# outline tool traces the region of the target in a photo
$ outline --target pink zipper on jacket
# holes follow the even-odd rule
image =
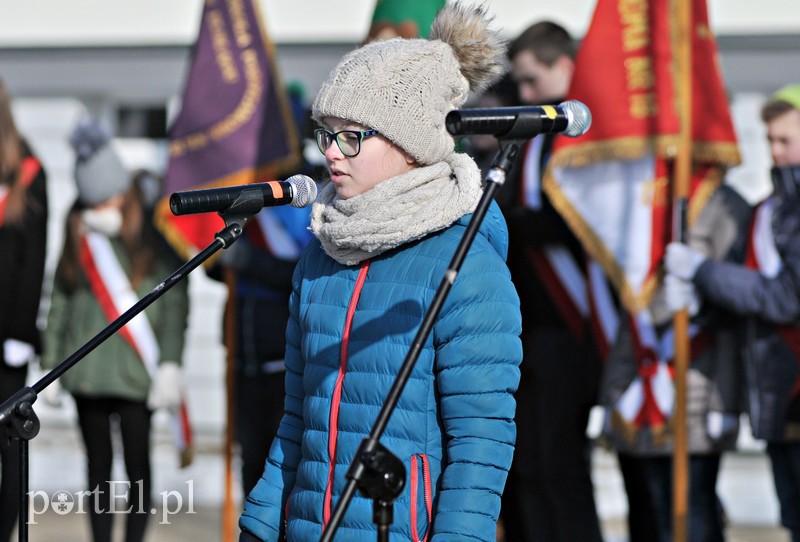
[[[432,491],[428,459],[426,454],[419,454],[411,456],[410,467],[411,498],[410,509],[410,526],[413,542],[427,542],[431,527],[432,507]],[[420,539],[417,529],[419,494],[421,488],[423,495],[427,524],[426,530]]]
[[[332,396],[329,420],[328,450],[329,456],[329,469],[323,507],[323,531],[327,527],[331,514],[331,504],[336,462],[336,450],[338,434],[338,419],[343,383],[347,367],[349,341],[353,318],[358,302],[369,268],[370,263],[368,259],[361,265],[354,289],[352,293],[347,312],[340,349],[340,366]]]

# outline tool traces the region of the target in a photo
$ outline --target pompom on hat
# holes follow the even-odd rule
[[[782,101],[788,103],[797,109],[800,109],[800,84],[792,84],[783,87],[776,92],[771,98],[772,101]]]
[[[78,192],[78,198],[80,202],[88,207],[93,207],[106,201],[115,195],[123,193],[130,186],[131,178],[111,145],[111,133],[101,125],[92,120],[88,119],[80,122],[74,129],[69,138],[70,143],[76,155],[74,174]]]
[[[497,32],[488,28],[492,20],[482,6],[468,7],[462,2],[452,2],[444,6],[436,16],[427,39],[409,39],[399,38],[369,43],[345,55],[323,84],[312,106],[312,117],[319,123],[326,117],[335,117],[358,123],[375,130],[407,152],[421,165],[430,165],[441,161],[454,151],[454,139],[446,130],[445,119],[448,112],[464,104],[470,91],[481,91],[502,76],[507,70],[505,44]]]

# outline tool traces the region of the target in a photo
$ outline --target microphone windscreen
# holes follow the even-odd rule
[[[293,187],[293,196],[291,205],[300,208],[305,207],[313,203],[317,196],[317,186],[314,180],[306,175],[298,174],[291,177],[286,181]]]

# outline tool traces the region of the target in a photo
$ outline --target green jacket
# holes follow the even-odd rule
[[[146,401],[151,380],[145,366],[133,349],[120,333],[116,332],[67,371],[61,378],[62,387],[73,394],[94,397],[107,396]],[[109,324],[93,294],[87,279],[81,274],[79,287],[69,296],[55,280],[47,323],[42,368],[49,370],[55,367],[96,335]],[[188,312],[188,288],[185,280],[176,284],[146,309],[145,313],[156,336],[160,350],[160,363],[164,361],[181,362]],[[176,256],[164,254],[157,259],[152,273],[137,288],[138,299],[144,297],[180,265]],[[131,268],[120,241],[112,240],[114,249],[123,268],[127,271]]]

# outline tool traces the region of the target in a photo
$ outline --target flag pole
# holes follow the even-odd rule
[[[676,46],[676,94],[678,107],[679,131],[677,152],[675,160],[673,191],[674,226],[673,241],[685,242],[687,237],[687,212],[692,163],[692,29],[691,0],[676,0],[677,41]],[[675,395],[673,457],[673,542],[686,542],[688,530],[687,518],[689,478],[688,472],[687,397],[687,377],[690,354],[688,335],[689,321],[688,308],[684,308],[674,314],[675,345],[674,368]]]
[[[237,514],[236,499],[234,493],[234,475],[233,470],[234,448],[234,437],[236,421],[235,416],[235,373],[234,369],[235,361],[236,326],[235,306],[236,302],[236,274],[233,269],[226,267],[223,272],[228,294],[228,299],[224,313],[224,340],[226,348],[226,370],[225,374],[226,402],[226,423],[224,441],[225,489],[222,511],[222,525],[221,542],[234,542]]]

